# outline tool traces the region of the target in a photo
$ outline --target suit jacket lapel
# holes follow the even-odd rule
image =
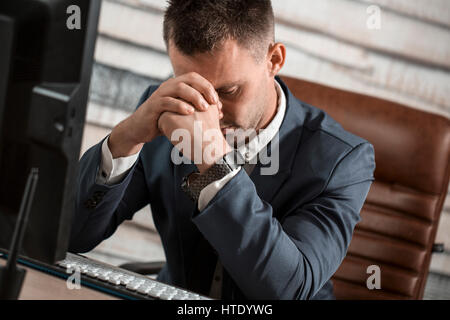
[[[250,176],[256,187],[259,197],[268,202],[272,202],[274,198],[287,178],[290,176],[301,137],[303,128],[302,126],[305,116],[304,110],[300,102],[295,98],[287,87],[278,76],[277,79],[281,86],[286,96],[286,110],[284,118],[279,131],[278,137],[271,141],[267,147],[262,153],[266,153],[271,160],[269,165],[273,165],[272,161],[278,161],[278,172],[268,175],[261,171],[265,166],[258,162]]]

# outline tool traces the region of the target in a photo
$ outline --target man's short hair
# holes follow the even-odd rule
[[[169,0],[164,17],[164,39],[169,49],[169,39],[181,53],[191,56],[197,53],[211,52],[215,49],[220,47],[223,42],[230,39],[250,50],[257,59],[267,52],[268,46],[274,39],[274,16],[271,1],[267,0]]]

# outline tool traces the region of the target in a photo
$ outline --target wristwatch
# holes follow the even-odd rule
[[[197,171],[190,174],[184,177],[182,181],[181,187],[184,192],[195,202],[197,202],[200,194],[203,189],[208,185],[213,182],[221,179],[233,171],[245,164],[245,161],[242,156],[238,150],[234,150],[224,156],[205,172],[206,173],[201,174]]]

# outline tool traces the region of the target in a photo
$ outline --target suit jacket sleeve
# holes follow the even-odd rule
[[[101,162],[102,143],[106,138],[99,143],[88,150],[82,157],[79,164],[78,181],[75,203],[75,212],[72,224],[71,234],[71,238],[69,246],[69,251],[76,252],[86,252],[91,250],[103,240],[111,236],[120,224],[126,219],[131,219],[135,212],[148,204],[148,191],[140,157],[136,162],[125,177],[120,183],[112,185],[101,184],[96,182],[97,177]],[[139,100],[138,107],[149,97],[155,88],[151,86],[144,93]]]
[[[309,202],[296,206],[279,221],[274,218],[271,205],[258,197],[254,184],[242,169],[215,197],[204,210],[193,216],[193,221],[206,238],[216,250],[223,265],[243,293],[250,299],[311,299],[331,277],[337,269],[345,256],[352,237],[353,230],[360,218],[359,214],[372,183],[375,166],[373,147],[367,142],[353,148],[335,167],[323,192],[317,197]]]

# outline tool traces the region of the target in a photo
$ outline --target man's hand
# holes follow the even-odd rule
[[[220,106],[216,105],[212,105],[206,112],[195,112],[191,115],[185,116],[169,112],[165,112],[159,117],[158,125],[162,133],[175,145],[181,141],[175,140],[180,137],[173,134],[175,130],[185,130],[188,135],[182,137],[191,139],[189,144],[191,150],[181,150],[184,156],[195,163],[200,173],[203,173],[212,166],[215,162],[226,154],[232,151],[232,149],[221,132],[220,127]],[[171,139],[175,136],[174,140]]]
[[[221,109],[221,105],[216,91],[211,83],[200,75],[196,73],[189,73],[178,77],[169,79],[165,82],[129,117],[120,123],[113,129],[108,142],[113,158],[125,157],[135,154],[140,151],[144,143],[149,142],[161,134],[158,127],[158,120],[161,114],[165,112],[169,112],[184,116],[193,114],[195,110],[202,111],[208,110],[210,105],[218,105]],[[219,110],[219,117],[223,116]]]

